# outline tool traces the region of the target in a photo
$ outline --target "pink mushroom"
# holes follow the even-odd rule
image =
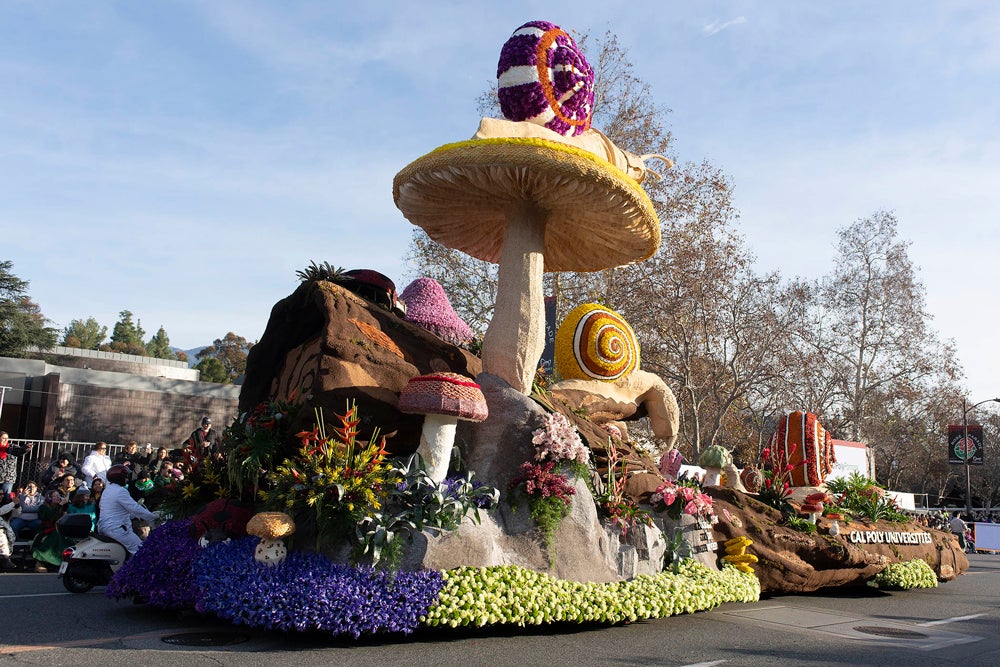
[[[428,475],[438,484],[444,480],[448,471],[458,420],[483,421],[488,415],[488,408],[480,387],[471,379],[456,373],[441,372],[412,378],[400,394],[398,409],[403,412],[425,415],[422,433],[417,451],[426,463]]]

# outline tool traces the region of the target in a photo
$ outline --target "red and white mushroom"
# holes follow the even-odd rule
[[[829,534],[832,536],[837,536],[840,532],[839,521],[843,520],[842,514],[837,513],[829,513],[824,517],[832,521],[832,523],[829,529]]]
[[[444,480],[448,471],[458,420],[483,421],[489,415],[485,398],[478,384],[471,379],[456,373],[442,372],[413,377],[401,392],[398,407],[401,412],[425,415],[420,442],[417,452],[424,459],[429,476],[438,484]]]
[[[807,502],[801,505],[800,512],[808,515],[809,521],[815,525],[817,515],[822,513],[823,509],[823,504],[820,502]]]

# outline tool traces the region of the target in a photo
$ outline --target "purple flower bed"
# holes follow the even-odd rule
[[[205,549],[194,564],[194,575],[198,587],[203,593],[196,606],[199,611],[211,613],[237,624],[284,631],[319,631],[337,635],[350,635],[356,638],[363,634],[411,632],[436,599],[443,585],[443,577],[436,571],[390,573],[369,568],[340,565],[317,553],[291,552],[282,566],[272,567],[255,562],[253,554],[258,538],[246,538]]]
[[[107,597],[115,599],[128,598],[137,595],[146,599],[151,606],[167,609],[181,609],[194,607],[199,595],[193,576],[192,563],[202,550],[189,534],[190,520],[179,520],[169,522],[152,531],[142,548],[117,571],[105,591]]]

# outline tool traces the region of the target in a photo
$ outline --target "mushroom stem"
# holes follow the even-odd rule
[[[482,352],[484,370],[501,378],[521,393],[530,393],[539,360],[544,350],[544,331],[545,321],[542,282],[544,266],[544,245],[546,213],[530,202],[521,202],[507,210],[503,245],[499,262],[497,295],[494,314],[484,338]]]
[[[702,485],[703,486],[718,486],[720,483],[721,474],[722,470],[719,468],[707,467]]]
[[[424,419],[423,428],[417,453],[424,459],[428,474],[438,485],[446,478],[449,467],[457,426],[457,418],[445,415],[427,414]]]

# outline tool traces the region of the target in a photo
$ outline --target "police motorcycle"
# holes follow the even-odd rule
[[[63,515],[57,523],[56,529],[66,538],[73,543],[62,552],[62,561],[59,568],[59,575],[67,592],[80,594],[88,592],[95,586],[105,586],[110,583],[112,577],[130,556],[126,547],[114,539],[91,531],[92,524],[90,515],[86,514]]]

